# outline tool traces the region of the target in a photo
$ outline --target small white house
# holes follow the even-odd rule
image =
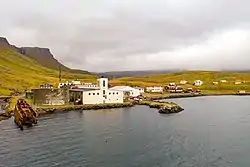
[[[177,85],[173,82],[169,83],[169,86],[173,86]]]
[[[59,83],[58,88],[62,88],[64,86],[68,86],[77,85],[81,85],[81,82],[77,80],[74,80],[70,82],[68,81]]]
[[[135,89],[138,89],[140,93],[144,93],[145,92],[144,88],[139,87],[135,87]]]
[[[194,83],[195,86],[199,86],[203,85],[203,81],[199,80],[195,80]]]
[[[186,80],[182,80],[181,79],[180,84],[184,85],[188,83]]]
[[[219,83],[220,82],[215,82],[217,81],[213,82],[213,85],[218,85]]]
[[[242,84],[242,82],[240,81],[236,81],[235,84],[236,85]]]
[[[146,91],[148,92],[157,93],[162,93],[163,91],[163,87],[159,87],[155,86],[153,87],[146,87]]]
[[[70,89],[70,96],[74,96],[74,98],[76,97],[82,101],[82,104],[95,104],[114,103],[123,103],[124,99],[124,94],[122,91],[118,90],[112,90],[108,88],[108,78],[101,78],[97,80],[97,87],[93,88],[89,87],[85,88],[82,88]]]
[[[245,94],[247,92],[244,90],[239,90],[238,93],[241,94]]]
[[[221,83],[227,83],[227,80],[220,80]]]
[[[141,94],[139,90],[140,89],[136,89],[128,86],[116,86],[109,89],[112,90],[120,91],[124,92],[125,94],[129,93],[127,94],[131,97],[136,97],[140,95]]]

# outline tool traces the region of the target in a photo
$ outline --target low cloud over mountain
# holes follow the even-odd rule
[[[39,1],[26,0],[25,2],[10,0],[0,0],[1,4],[0,17],[1,22],[0,31],[0,36],[5,36],[13,43],[23,46],[38,46],[51,48],[51,50],[57,59],[63,63],[73,68],[79,68],[94,71],[127,70],[190,69],[212,70],[233,69],[249,69],[248,62],[250,62],[250,10],[248,9],[250,5],[250,1],[246,0],[173,0],[161,0],[157,1],[145,0],[122,0],[118,1],[110,0],[90,0],[61,1],[57,0],[51,1],[47,0]]]

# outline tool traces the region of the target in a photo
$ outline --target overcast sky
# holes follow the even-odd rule
[[[77,68],[92,71],[137,70],[176,69],[205,70],[240,69],[250,69],[250,0],[138,0],[21,0],[0,0],[0,35],[8,38],[9,42],[18,46],[31,46],[48,47],[57,59],[64,64],[72,68]]]

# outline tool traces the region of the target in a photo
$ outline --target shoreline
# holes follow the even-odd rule
[[[63,112],[73,111],[84,110],[98,110],[105,109],[122,108],[133,107],[134,105],[135,104],[128,102],[124,102],[126,103],[109,104],[101,104],[83,105],[73,105],[55,106],[44,106],[38,107],[35,109],[39,116],[43,115],[56,113]]]
[[[146,96],[144,97],[150,100],[160,100],[167,99],[184,98],[201,97],[208,96],[250,96],[250,93],[246,93],[242,94],[238,93],[200,93],[194,94],[190,93],[182,94],[184,93],[180,94],[182,93],[178,94],[164,94],[152,95],[151,93],[151,98],[149,94],[149,96]]]
[[[141,101],[137,102],[130,102],[111,104],[102,104],[82,105],[74,105],[54,106],[43,106],[35,108],[33,109],[38,113],[38,117],[45,115],[57,113],[67,112],[71,111],[75,111],[94,110],[108,109],[123,108],[129,108],[133,107],[137,105],[142,105],[157,109],[159,113],[163,114],[167,114],[178,113],[184,110],[184,109],[177,104],[176,104],[172,102],[165,102],[147,101]],[[9,116],[1,116],[0,114],[0,121],[10,119],[12,115],[13,117],[12,111],[11,111]]]
[[[177,113],[183,111],[184,109],[177,104],[176,104],[172,102],[164,102],[146,101],[141,101],[137,102],[129,102],[114,104],[102,104],[90,105],[86,105],[58,106],[54,106],[40,107],[36,108],[36,110],[39,116],[56,113],[72,111],[85,110],[98,110],[105,109],[124,108],[129,108],[133,107],[137,105],[142,105],[157,109],[162,112],[159,113],[163,113],[168,114],[173,113]]]
[[[167,99],[184,98],[201,97],[206,96],[250,96],[250,93],[238,94],[240,93],[196,93],[198,94],[191,93],[187,93],[183,94],[179,93],[181,94],[148,94],[148,96],[143,96],[145,100],[137,102],[127,102],[115,104],[102,104],[80,105],[74,105],[52,106],[42,106],[34,108],[37,112],[39,116],[56,113],[72,111],[87,110],[96,110],[105,109],[122,108],[133,107],[137,105],[144,105],[149,107],[158,109],[159,113],[167,114],[176,113],[180,112],[184,110],[181,106],[172,102],[168,102],[156,101],[159,100]],[[0,114],[0,121],[9,119],[12,115],[12,111],[8,108],[5,113]],[[9,99],[9,97],[6,98]]]

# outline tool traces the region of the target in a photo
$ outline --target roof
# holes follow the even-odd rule
[[[124,91],[137,90],[137,89],[127,86],[116,86],[109,89],[112,90],[120,90]]]
[[[68,89],[71,91],[80,91],[78,92],[89,91],[98,90],[100,89],[96,89],[86,88],[80,88],[76,89]]]

